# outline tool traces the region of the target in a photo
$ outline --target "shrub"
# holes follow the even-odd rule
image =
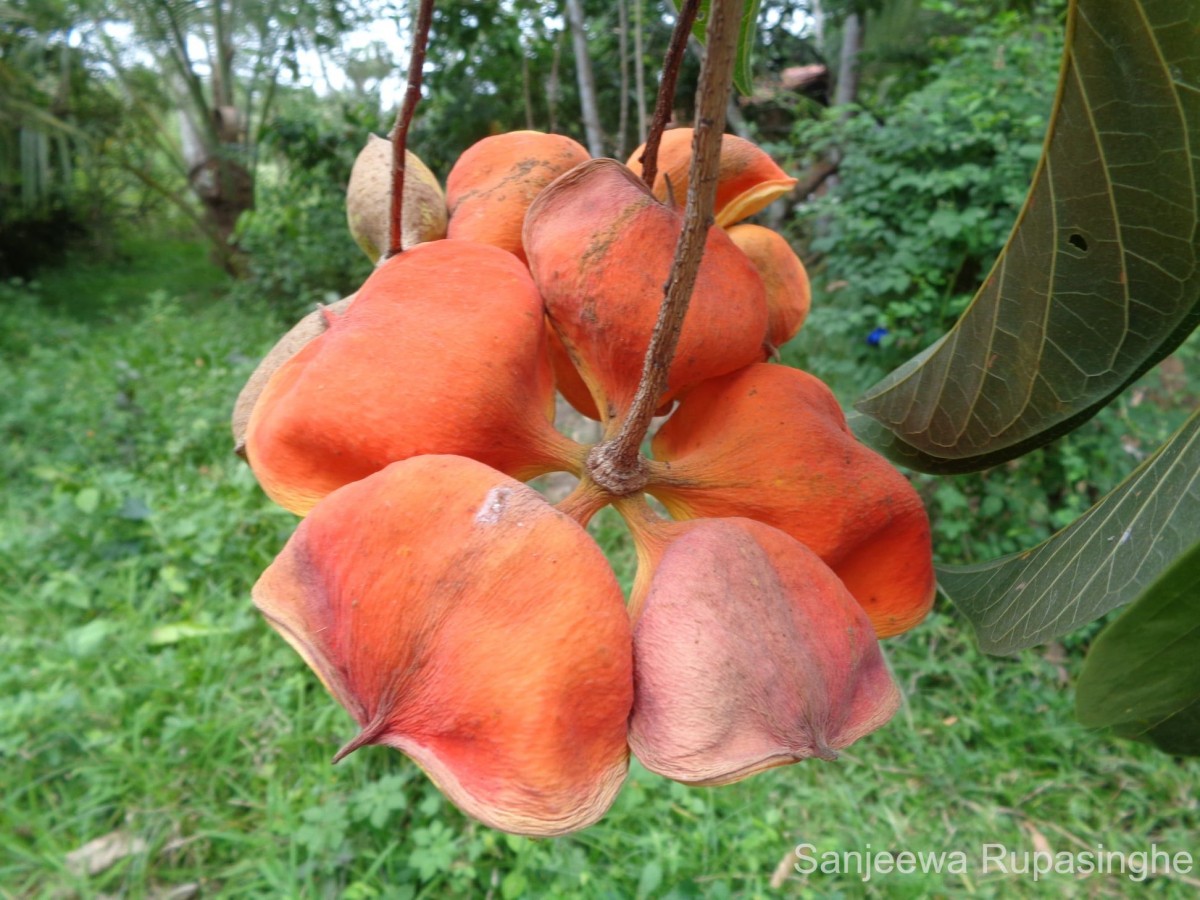
[[[377,116],[363,107],[345,106],[339,109],[312,106],[287,109],[274,123],[264,151],[272,155],[260,169],[255,209],[243,215],[235,238],[246,255],[246,277],[236,293],[240,300],[268,303],[297,318],[318,302],[330,302],[355,290],[372,268],[354,242],[347,229],[344,196],[351,167],[365,134],[372,129],[382,132]]]

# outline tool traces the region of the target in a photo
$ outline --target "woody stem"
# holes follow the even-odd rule
[[[588,469],[594,481],[618,497],[643,489],[648,478],[639,450],[667,385],[668,376],[698,272],[713,214],[725,114],[731,85],[743,0],[712,0],[707,31],[708,50],[702,65],[697,93],[696,116],[689,181],[683,226],[668,279],[664,287],[664,297],[647,352],[638,389],[632,404],[622,420],[616,436],[597,445],[588,456]]]
[[[671,117],[679,72],[686,47],[700,4],[700,0],[685,0],[680,5],[677,21],[665,56],[660,86],[651,123],[639,162],[642,166],[642,177],[645,184],[652,190],[657,173],[657,158],[662,135]]]
[[[384,258],[389,258],[403,252],[402,225],[407,136],[415,110],[420,98],[420,90],[433,8],[434,0],[421,0],[414,28],[413,41],[405,93],[396,121],[391,131],[392,158],[391,200],[389,222],[389,246]]]

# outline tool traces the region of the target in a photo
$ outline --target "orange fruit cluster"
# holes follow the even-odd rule
[[[935,592],[928,520],[909,481],[852,436],[830,389],[808,373],[763,361],[799,330],[809,306],[807,275],[786,241],[766,228],[739,223],[795,184],[759,147],[727,134],[723,141],[715,218],[661,404],[671,415],[653,437],[644,490],[615,496],[590,477],[589,450],[554,429],[555,389],[613,436],[631,407],[681,226],[692,133],[682,129],[665,134],[655,188],[643,185],[636,164],[592,158],[571,138],[523,131],[485,139],[462,155],[442,189],[423,167],[404,210],[420,243],[381,263],[354,295],[303,320],[264,361],[239,398],[234,434],[267,495],[305,519],[254,588],[254,602],[362,729],[338,757],[366,744],[390,744],[413,758],[460,808],[488,825],[520,834],[555,835],[586,827],[602,816],[621,787],[632,751],[651,770],[688,784],[722,784],[808,757],[826,758],[889,720],[900,699],[876,640],[912,628],[928,611]],[[367,253],[378,256],[390,155],[375,141],[351,178],[349,224]],[[628,603],[586,525],[594,511],[610,503],[626,518],[638,551],[638,573]],[[523,482],[552,470],[581,478],[577,493],[558,509]],[[673,518],[653,512],[646,495],[657,498]]]

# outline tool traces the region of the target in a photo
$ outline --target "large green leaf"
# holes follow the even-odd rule
[[[743,95],[751,95],[753,88],[751,60],[757,32],[757,21],[761,0],[745,0],[739,31],[733,77],[734,87]],[[697,16],[692,28],[692,33],[703,46],[706,42],[706,30],[712,0],[701,0]],[[681,0],[672,0],[673,5],[678,9]]]
[[[1067,42],[1058,95],[1044,153],[1019,220],[987,281],[955,327],[942,339],[869,390],[856,406],[882,424],[912,452],[885,437],[876,444],[899,461],[929,471],[973,471],[1013,458],[1074,428],[1185,339],[1200,319],[1200,0],[1079,0],[1069,9]]]
[[[970,473],[1005,462],[1043,444],[1045,440],[1033,440],[1014,448],[1009,448],[960,459],[945,459],[929,455],[906,443],[881,423],[856,410],[850,410],[847,414],[847,422],[859,440],[886,456],[898,465],[917,471],[933,474],[946,475]]]
[[[1198,410],[1170,440],[1121,484],[1072,524],[1033,549],[978,565],[938,568],[938,585],[969,618],[986,653],[1007,654],[1048,641],[1137,598],[1149,585],[1200,537],[1200,414]]]
[[[1104,631],[1090,649],[1077,689],[1077,712],[1082,723],[1090,727],[1112,726],[1122,736],[1150,741],[1169,753],[1200,755],[1200,540],[1150,587],[1145,594]]]

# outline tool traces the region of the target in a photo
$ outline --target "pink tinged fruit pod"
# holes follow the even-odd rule
[[[869,620],[832,571],[800,543],[774,528],[747,519],[731,518],[665,524],[634,630],[635,702],[630,728],[630,747],[649,770],[682,782],[703,785],[729,784],[765,769],[815,757],[834,760],[837,751],[888,722],[901,698],[883,658]]]
[[[869,615],[879,637],[893,636],[916,626],[930,610],[936,589],[929,522],[920,497],[907,479],[885,459],[855,439],[833,394],[820,380],[795,368],[760,363],[702,384],[690,392],[654,438],[650,491],[678,518],[745,516],[779,528],[814,551],[838,575]]]
[[[451,456],[426,456],[401,462],[333,493],[315,507],[253,589],[254,602],[277,631],[294,647],[363,730],[336,757],[368,744],[387,744],[411,756],[459,808],[491,827],[540,837],[581,829],[600,818],[615,798],[628,766],[627,721],[632,702],[631,633],[621,591],[603,553],[578,524],[552,508],[533,490],[473,460]]]
[[[548,343],[551,363],[554,374],[556,388],[575,410],[587,418],[600,421],[600,414],[591,393],[558,335],[551,325],[548,329]]]

